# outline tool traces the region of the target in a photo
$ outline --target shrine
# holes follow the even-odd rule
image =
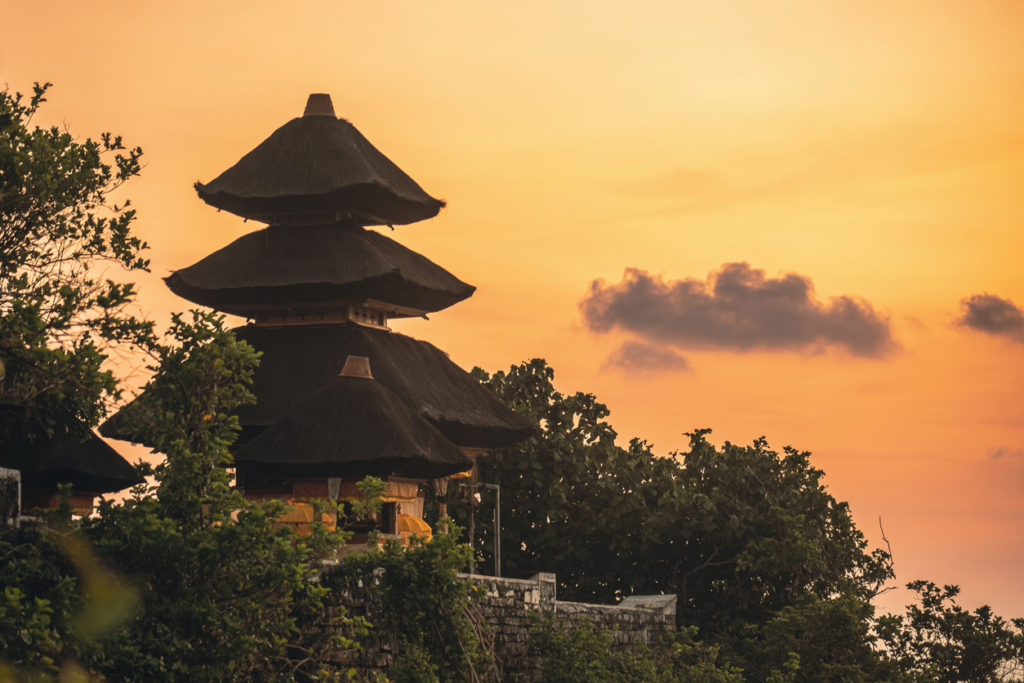
[[[241,431],[234,447],[237,485],[252,500],[279,498],[296,507],[291,522],[301,534],[313,517],[302,505],[320,499],[346,500],[358,495],[354,484],[369,474],[385,480],[384,509],[375,522],[377,530],[390,534],[423,528],[423,500],[427,486],[443,487],[449,477],[473,470],[474,458],[486,449],[508,445],[528,437],[533,428],[435,346],[391,330],[390,320],[440,311],[470,297],[475,289],[436,264],[370,227],[402,225],[434,217],[445,204],[430,195],[378,150],[349,122],[335,116],[329,95],[312,94],[301,117],[289,121],[213,181],[195,184],[199,197],[212,206],[266,225],[164,279],[171,290],[183,298],[250,321],[233,332],[263,354],[252,388],[258,402],[239,410]],[[121,439],[116,414],[100,432]]]
[[[143,482],[132,465],[94,433],[83,426],[76,432],[57,428],[48,431],[26,419],[19,409],[8,406],[0,409],[0,420],[26,425],[21,431],[0,437],[0,469],[6,470],[0,480],[14,482],[3,487],[0,524],[40,510],[58,508],[60,501],[60,485],[70,485],[68,499],[73,515],[89,515],[93,510],[94,499],[100,495],[119,491]]]

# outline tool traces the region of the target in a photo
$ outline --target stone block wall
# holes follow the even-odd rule
[[[610,632],[616,645],[625,646],[637,643],[652,644],[668,633],[676,631],[676,595],[632,596],[615,605],[580,603],[557,600],[555,574],[540,573],[528,579],[497,578],[492,576],[460,574],[461,578],[476,585],[474,607],[478,618],[485,622],[493,638],[494,653],[506,678],[527,681],[535,677],[535,668],[527,654],[529,631],[537,616],[553,615],[557,624],[569,630],[587,620]],[[355,666],[366,675],[385,671],[394,658],[394,644],[376,642],[358,656],[348,655],[333,664],[340,666]],[[352,614],[364,616],[372,622],[375,609],[370,592],[356,585],[338,594],[338,602]]]

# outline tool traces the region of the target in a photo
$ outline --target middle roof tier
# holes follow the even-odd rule
[[[193,302],[225,312],[248,317],[274,310],[303,311],[370,302],[393,317],[415,316],[444,309],[471,296],[476,289],[428,259],[381,234],[352,223],[309,226],[274,226],[247,234],[189,267],[174,272],[164,280],[174,293]]]

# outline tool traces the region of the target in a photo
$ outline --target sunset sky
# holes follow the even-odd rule
[[[894,552],[899,583],[919,578],[963,585],[963,605],[991,604],[1004,616],[1024,616],[1024,162],[1024,2],[947,0],[868,2],[469,1],[8,3],[1,10],[0,83],[27,93],[35,80],[55,83],[36,123],[64,125],[81,138],[110,130],[145,150],[143,174],[124,189],[139,211],[138,230],[151,246],[152,273],[140,279],[140,304],[158,322],[187,307],[159,279],[260,226],[202,204],[191,184],[212,179],[301,110],[310,92],[330,92],[337,110],[447,208],[434,220],[397,228],[390,236],[479,288],[472,300],[396,329],[435,343],[465,368],[502,369],[531,357],[547,358],[563,391],[591,391],[609,406],[621,439],[643,436],[663,455],[685,445],[684,431],[710,426],[713,440],[746,443],[759,436],[812,451],[833,495],[850,502],[861,529],[876,543],[880,517]],[[898,593],[882,603],[899,608],[907,596]]]

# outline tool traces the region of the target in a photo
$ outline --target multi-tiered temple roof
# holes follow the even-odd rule
[[[213,206],[269,224],[165,279],[172,291],[189,300],[252,320],[234,331],[263,355],[253,387],[258,402],[239,411],[242,432],[235,450],[240,480],[258,481],[260,488],[311,477],[360,477],[367,474],[422,479],[445,477],[472,466],[464,452],[513,444],[529,435],[533,428],[433,345],[391,331],[387,320],[439,311],[471,296],[475,289],[421,255],[364,226],[409,223],[435,216],[442,206],[373,146],[346,120],[335,118],[329,96],[311,94],[304,116],[286,124],[211,183],[195,185],[200,197]],[[339,376],[351,356],[367,359],[373,378]],[[102,429],[105,435],[127,438],[116,415]]]

